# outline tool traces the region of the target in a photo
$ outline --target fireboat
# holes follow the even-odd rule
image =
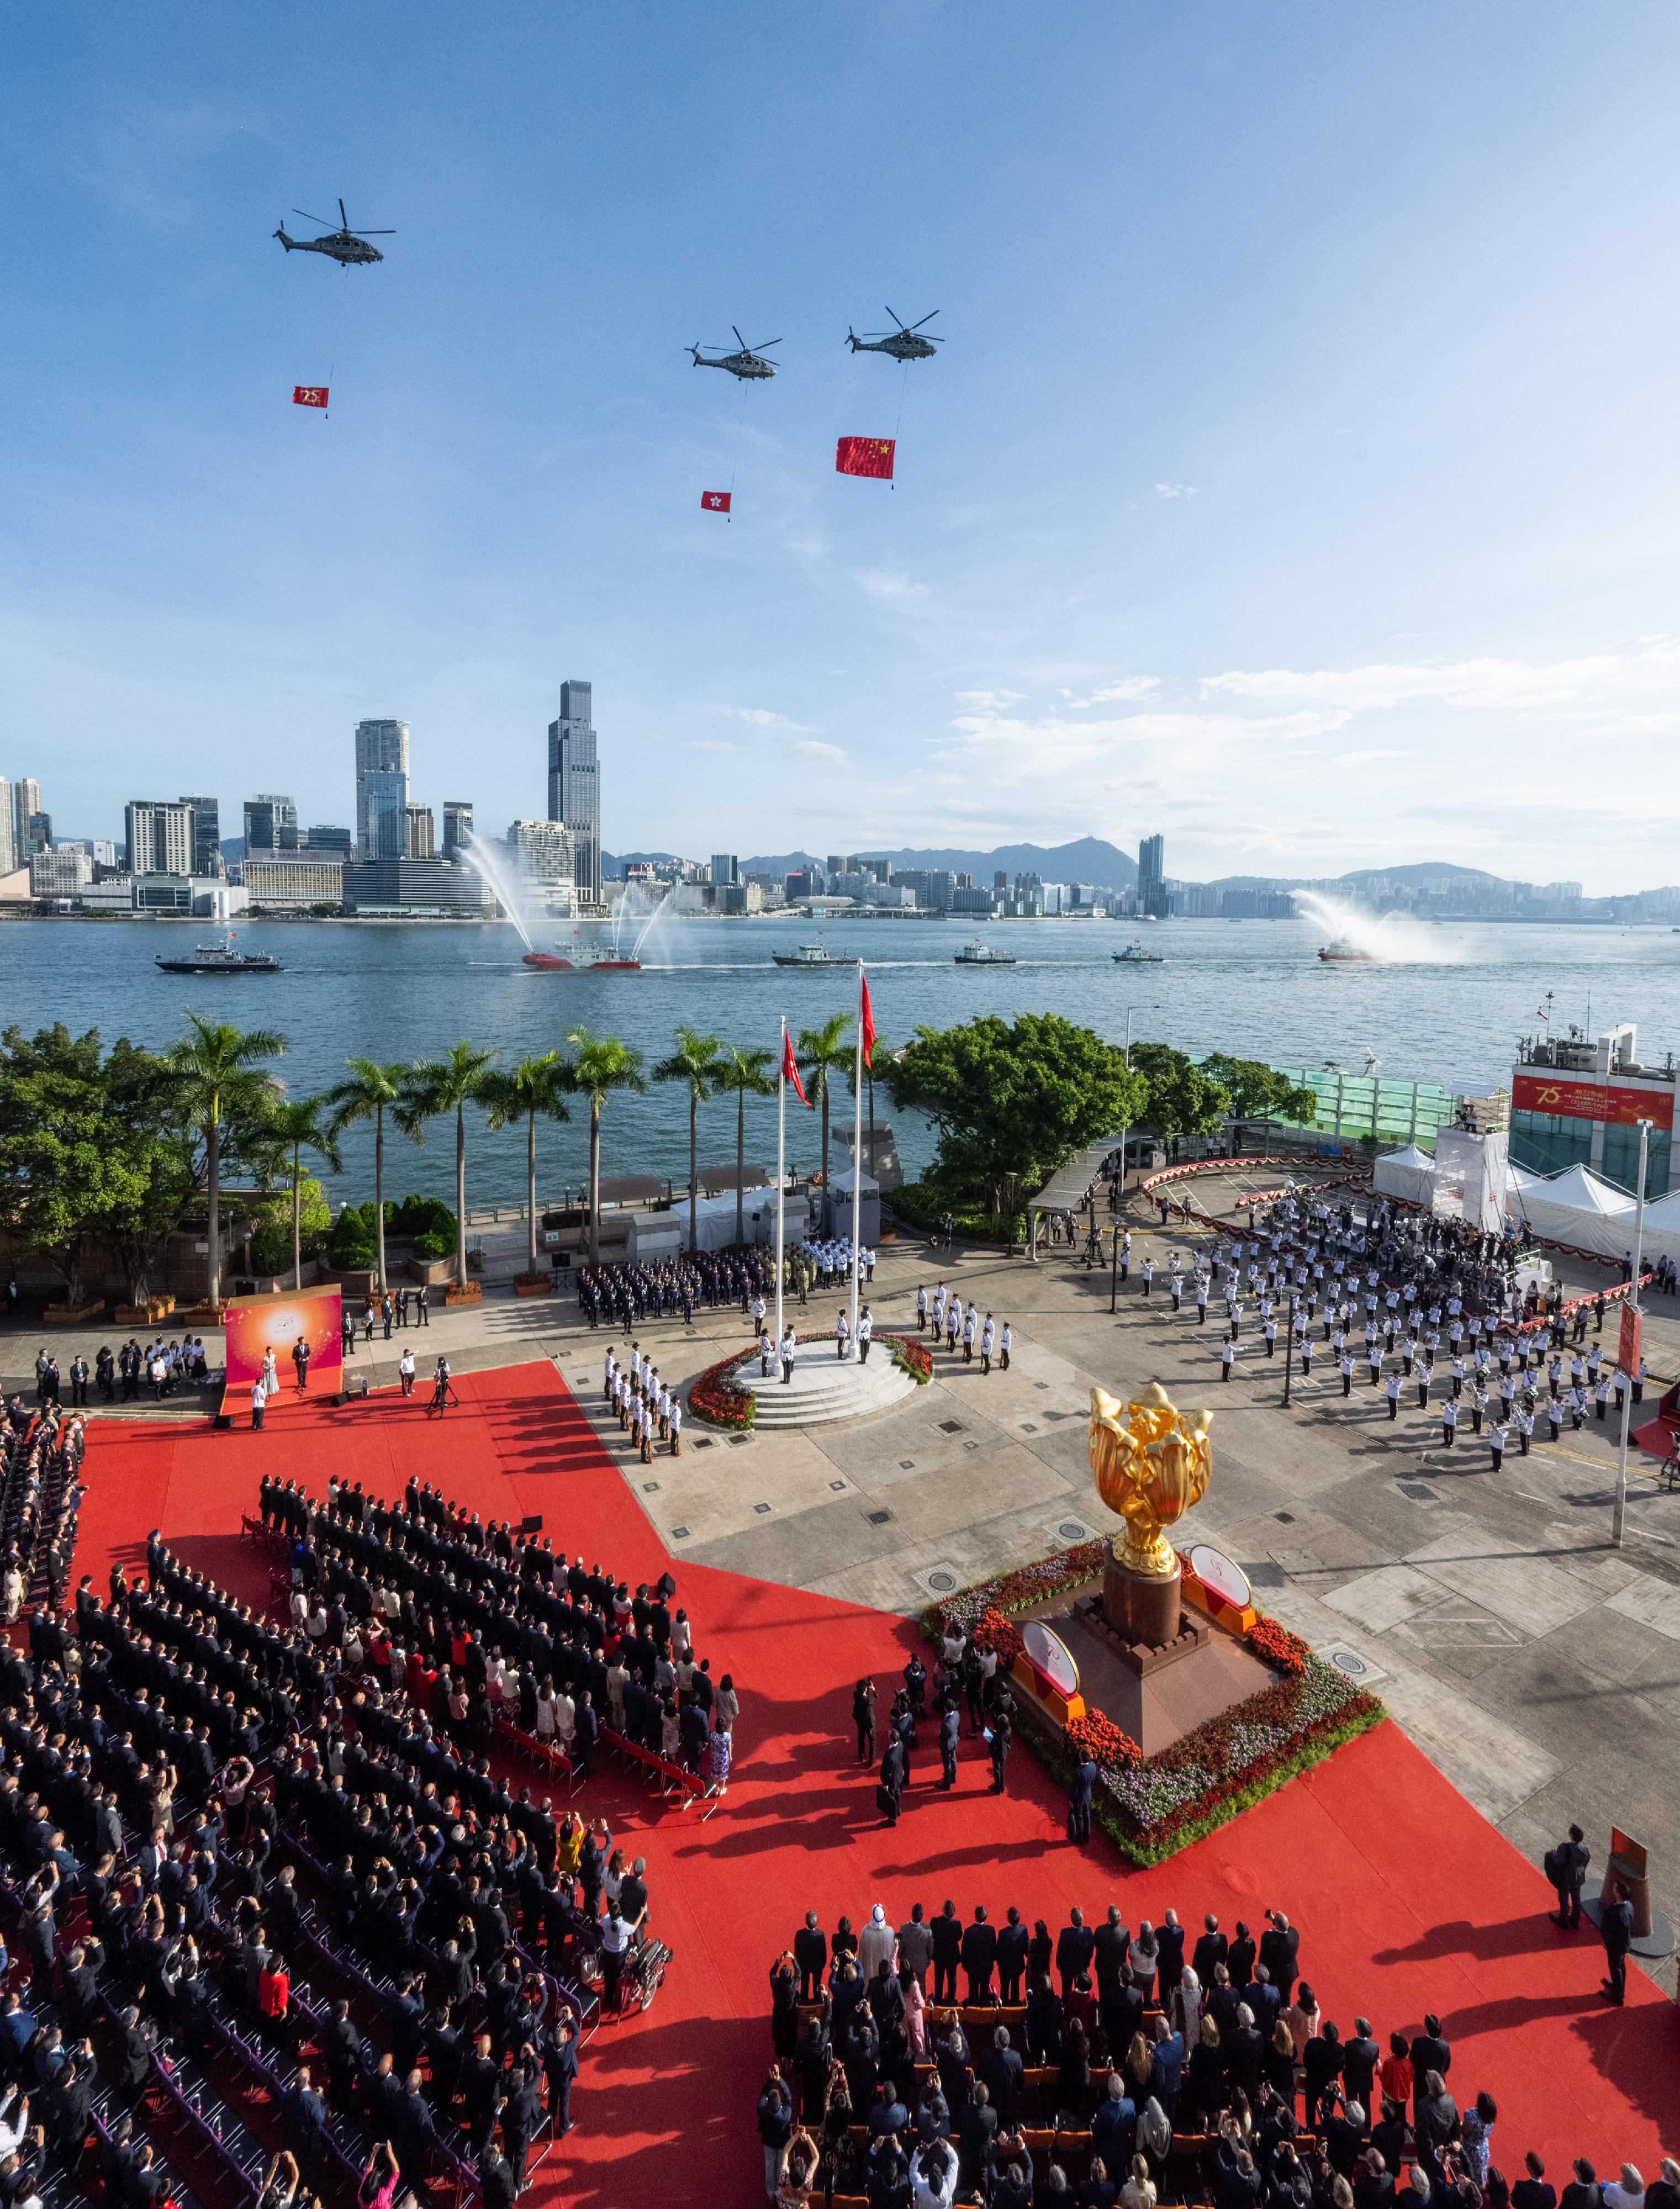
[[[641,962],[635,956],[623,957],[617,955],[616,947],[589,946],[578,940],[575,932],[571,948],[574,956],[567,957],[558,953],[533,949],[523,954],[521,963],[541,971],[579,972],[619,972],[641,971]]]
[[[1340,963],[1373,963],[1373,954],[1358,948],[1347,938],[1339,938],[1318,950],[1317,956],[1322,962]]]

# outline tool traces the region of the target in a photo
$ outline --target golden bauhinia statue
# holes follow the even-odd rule
[[[1098,1387],[1092,1388],[1088,1451],[1094,1483],[1105,1505],[1126,1520],[1126,1540],[1119,1562],[1132,1572],[1165,1578],[1178,1570],[1176,1553],[1165,1533],[1206,1492],[1212,1462],[1207,1431],[1213,1413],[1206,1409],[1194,1415],[1194,1426],[1173,1406],[1159,1384],[1152,1384],[1146,1400],[1124,1402]]]

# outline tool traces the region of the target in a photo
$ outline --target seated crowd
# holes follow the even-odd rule
[[[1491,2156],[1496,2107],[1488,2092],[1448,2090],[1453,2051],[1436,2016],[1380,2043],[1370,2019],[1327,2019],[1300,1968],[1300,1931],[1272,1910],[1257,1940],[1240,1919],[1228,1935],[1210,1913],[1191,1946],[1176,1911],[1129,1929],[1117,1905],[1093,1928],[1076,1908],[1057,1932],[1011,1907],[1000,1924],[980,1905],[966,1923],[948,1900],[930,1923],[920,1903],[896,1929],[877,1905],[858,1930],[843,1916],[830,1935],[814,1911],[770,1969],[774,2060],[756,2104],[768,2197],[781,2205],[852,2199],[876,2209],[945,2209],[955,2200],[1017,2209],[1153,2209],[1159,2200],[1213,2203],[1215,2209],[1561,2209],[1535,2154],[1513,2185]],[[1680,2209],[1680,2166],[1668,2161],[1649,2189],[1630,2165],[1603,2187],[1583,2159],[1561,2197],[1563,2209]]]

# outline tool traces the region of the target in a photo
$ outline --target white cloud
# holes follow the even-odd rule
[[[821,763],[844,764],[847,755],[840,747],[821,741],[803,739],[795,743],[792,749],[798,755]]]
[[[916,581],[900,571],[880,569],[861,572],[857,579],[860,587],[867,595],[884,602],[902,603],[924,597],[928,594],[928,586]]]
[[[1071,707],[1083,709],[1097,704],[1136,701],[1147,696],[1160,688],[1160,677],[1139,676],[1127,678],[1093,691],[1088,696],[1080,697],[1064,689],[1061,694]]]
[[[1623,647],[1583,657],[1546,662],[1488,657],[1439,664],[1378,663],[1338,671],[1232,671],[1203,679],[1203,695],[1269,701],[1299,701],[1335,704],[1350,711],[1380,709],[1421,701],[1463,708],[1601,723],[1650,733],[1649,702],[1662,695],[1680,699],[1680,639],[1663,636],[1634,641]],[[1631,717],[1626,709],[1638,700],[1648,711]]]
[[[725,740],[700,739],[693,742],[689,749],[698,751],[718,754],[735,754],[740,749],[736,743]]]
[[[1200,494],[1198,486],[1174,482],[1158,482],[1155,485],[1155,494],[1159,500],[1171,500],[1180,498],[1192,498]]]
[[[766,709],[723,705],[709,705],[702,710],[758,728],[780,730],[791,732],[803,731],[810,725],[798,722],[781,713]]]
[[[977,689],[955,692],[956,701],[978,712],[1001,711],[1022,701],[1023,694],[1003,690]]]

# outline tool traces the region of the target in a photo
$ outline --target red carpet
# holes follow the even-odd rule
[[[1303,1929],[1302,1959],[1327,2017],[1371,2016],[1380,2039],[1439,2011],[1455,2054],[1450,2084],[1461,2105],[1485,2087],[1500,2104],[1493,2158],[1511,2176],[1535,2146],[1557,2177],[1574,2154],[1591,2155],[1603,2177],[1629,2158],[1653,2178],[1660,2152],[1680,2143],[1680,2031],[1671,2004],[1635,1970],[1622,2013],[1597,2001],[1603,1959],[1596,1939],[1558,1934],[1545,1920],[1551,1889],[1391,1724],[1382,1727],[1158,1871],[1123,1872],[1105,1842],[1077,1852],[1063,1839],[1063,1806],[1024,1750],[1011,1758],[1009,1797],[989,1797],[989,1771],[965,1741],[958,1791],[935,1795],[926,1750],[917,1761],[907,1816],[890,1833],[876,1821],[872,1778],[852,1762],[848,1701],[858,1674],[895,1675],[917,1637],[907,1621],[693,1565],[671,1563],[702,1653],[742,1694],[736,1783],[710,1821],[656,1808],[613,1773],[589,1783],[578,1804],[608,1815],[621,1841],[648,1859],[653,1917],[677,1960],[649,2016],[602,2029],[587,2052],[571,2138],[544,2164],[532,2203],[726,2205],[763,2199],[752,2107],[769,2056],[768,1969],[810,1906],[860,1923],[877,1899],[896,1923],[920,1899],[931,1915],[948,1895],[966,1917],[978,1902],[1061,1923],[1072,1904],[1159,1919],[1170,1904],[1193,1929],[1208,1908],[1225,1924],[1280,1906]],[[262,1471],[304,1477],[320,1493],[330,1467],[388,1496],[412,1474],[498,1518],[540,1512],[555,1544],[635,1580],[663,1570],[667,1557],[617,1466],[551,1366],[539,1363],[460,1379],[461,1408],[440,1422],[390,1393],[341,1410],[286,1403],[262,1432],[99,1423],[89,1451],[78,1568],[103,1580],[113,1554],[134,1562],[154,1525],[186,1556],[260,1600],[268,1568],[238,1536]]]

